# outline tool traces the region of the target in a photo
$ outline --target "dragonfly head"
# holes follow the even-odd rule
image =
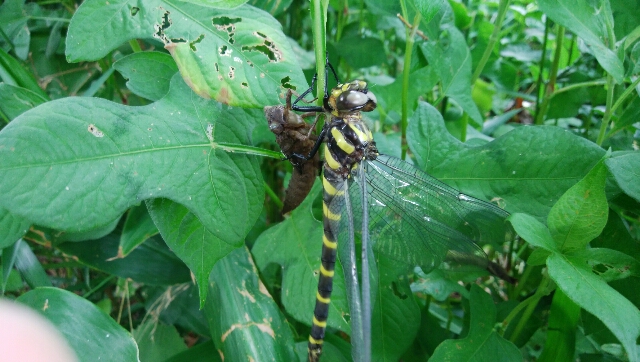
[[[366,82],[358,80],[349,83],[341,84],[332,89],[328,101],[328,105],[332,112],[337,115],[342,114],[346,114],[359,111],[368,112],[374,110],[377,104],[377,100],[374,94],[368,90]]]

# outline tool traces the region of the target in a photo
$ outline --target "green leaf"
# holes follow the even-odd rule
[[[10,85],[27,89],[44,99],[49,99],[48,95],[40,88],[32,73],[25,69],[22,64],[10,55],[3,49],[0,48],[0,78],[6,83]]]
[[[205,310],[214,342],[224,359],[229,361],[252,360],[293,361],[295,357],[294,352],[294,339],[289,325],[274,301],[262,284],[250,254],[246,248],[239,248],[218,262],[211,273],[209,286],[211,298],[207,299]]]
[[[29,19],[24,11],[25,4],[25,0],[6,0],[0,7],[0,29],[5,35],[2,39],[1,43],[5,43],[6,39],[10,41],[10,46],[14,47],[14,52],[20,59],[25,60],[28,58],[30,37],[31,34],[27,23]]]
[[[46,287],[30,291],[17,298],[17,301],[30,307],[44,316],[56,326],[73,349],[80,361],[94,361],[98,360],[109,361],[138,361],[138,348],[132,336],[111,318],[92,303],[70,292],[61,289]]]
[[[0,171],[3,175],[0,204],[12,212],[25,217],[40,225],[72,232],[94,229],[118,217],[127,209],[145,199],[165,197],[182,203],[201,220],[207,229],[232,246],[244,239],[260,212],[264,195],[259,166],[256,157],[226,152],[249,143],[255,125],[266,127],[261,111],[225,107],[214,101],[206,101],[191,92],[177,75],[173,80],[170,93],[160,101],[144,107],[129,107],[94,98],[67,98],[46,103],[20,116],[0,132]]]
[[[422,17],[422,22],[429,23],[441,9],[444,3],[444,0],[437,0],[433,1],[427,0],[414,0],[413,2],[416,8],[420,13]]]
[[[44,270],[42,266],[34,253],[26,242],[21,239],[15,244],[15,267],[20,273],[23,278],[31,288],[52,286],[51,280]]]
[[[316,183],[302,204],[291,213],[291,217],[263,232],[256,241],[252,250],[253,255],[260,270],[264,271],[269,264],[274,263],[283,266],[282,295],[282,303],[287,313],[297,320],[307,325],[311,325],[312,315],[318,283],[322,242],[322,223],[315,219],[311,212],[311,205],[321,188],[319,182]],[[348,318],[349,312],[341,264],[336,262],[334,283],[328,319],[328,326],[349,333],[350,329]]]
[[[563,292],[577,304],[601,320],[613,334],[617,337],[624,347],[631,361],[638,361],[638,353],[635,341],[640,334],[640,310],[607,284],[603,279],[595,275],[591,271],[576,263],[570,258],[557,254],[552,254],[547,260],[547,264],[549,275]]]
[[[573,360],[575,355],[576,335],[581,308],[577,305],[560,290],[556,290],[553,299],[549,315],[547,338],[541,355],[539,361],[543,362],[566,361]]]
[[[111,234],[99,240],[80,242],[69,242],[57,245],[58,249],[67,254],[75,257],[81,263],[105,272],[116,275],[122,278],[130,278],[135,281],[153,285],[168,285],[187,282],[191,280],[189,270],[166,246],[158,236],[149,239],[134,250],[126,258],[118,258],[119,235]]]
[[[167,358],[175,355],[183,351],[187,350],[187,347],[174,326],[170,326],[160,322],[151,315],[144,323],[140,325],[134,330],[133,335],[138,345],[140,358],[140,361],[145,362],[161,361]]]
[[[378,66],[382,64],[386,61],[386,56],[384,50],[384,44],[380,39],[372,37],[365,37],[355,34],[353,35],[344,37],[335,45],[337,54],[345,59],[345,60],[352,68],[364,68],[374,66]]]
[[[574,34],[582,38],[591,49],[591,53],[595,56],[599,63],[616,81],[619,85],[623,81],[624,69],[623,65],[621,61],[614,52],[607,47],[606,42],[613,42],[616,40],[608,37],[607,24],[613,27],[613,19],[609,17],[611,13],[610,5],[608,1],[596,2],[591,2],[571,0],[542,0],[537,3],[541,10],[551,19],[555,22],[569,29]]]
[[[266,11],[270,13],[270,14],[274,16],[278,15],[282,13],[289,8],[293,0],[274,1],[270,0],[249,0],[248,3],[256,7]]]
[[[14,86],[4,83],[0,84],[0,85],[0,112],[5,115],[7,119],[12,120],[21,114],[47,101],[39,94],[25,88]]]
[[[419,278],[412,283],[411,288],[414,293],[419,292],[432,296],[437,301],[444,301],[453,293],[457,293],[466,298],[470,297],[467,290],[455,280],[448,278],[444,271],[440,269],[435,269],[427,274],[416,274]]]
[[[605,151],[593,143],[556,127],[521,127],[513,130],[489,143],[475,147],[462,143],[447,132],[441,115],[436,109],[425,103],[420,103],[410,122],[407,134],[407,141],[421,168],[433,176],[467,194],[485,200],[494,200],[502,207],[513,213],[520,212],[536,217],[540,221],[545,220],[551,207],[565,191],[583,177],[604,155]]]
[[[640,178],[640,151],[634,151],[636,152],[620,153],[614,153],[610,158],[605,161],[607,167],[622,190],[628,195],[634,198],[635,200],[640,201],[640,184],[638,181]]]
[[[149,238],[157,234],[158,230],[152,219],[147,211],[146,205],[139,205],[131,208],[127,214],[120,239],[120,246],[117,254],[121,257],[128,255],[132,250]]]
[[[608,213],[608,206],[605,194],[605,186],[607,171],[603,161],[601,161],[580,181],[569,189],[552,208],[548,217],[549,230],[559,250],[581,250],[592,240],[600,234],[606,224]]]
[[[209,341],[202,343],[196,345],[183,352],[177,354],[163,361],[165,362],[182,362],[186,361],[193,362],[223,362],[213,342],[210,339]]]
[[[200,307],[203,307],[207,297],[209,276],[215,264],[221,259],[242,245],[242,240],[235,244],[231,244],[221,239],[204,227],[200,220],[184,206],[168,199],[154,199],[147,202],[151,216],[167,243],[181,260],[185,262],[193,274],[198,285],[200,297]]]
[[[633,238],[628,229],[626,222],[624,222],[620,215],[611,210],[610,210],[607,224],[600,236],[593,240],[590,244],[592,248],[604,248],[613,249],[634,257],[640,260],[640,244]]]
[[[203,336],[210,336],[209,327],[204,312],[200,307],[198,289],[194,283],[190,281],[186,283],[177,284],[166,287],[160,286],[155,287],[147,286],[148,294],[145,304],[146,310],[151,314],[160,316],[160,320],[166,324],[178,326],[182,328]]]
[[[12,245],[28,231],[30,225],[30,221],[21,217],[12,214],[7,210],[1,207],[0,208],[0,249],[3,249]]]
[[[378,361],[398,361],[406,349],[410,346],[417,334],[420,324],[420,310],[412,294],[408,279],[404,276],[398,279],[395,273],[387,271],[397,270],[395,266],[387,265],[395,262],[383,256],[377,262],[380,278],[372,314],[372,357]]]
[[[434,71],[433,67],[424,67],[410,73],[410,77],[411,81],[409,87],[408,100],[416,102],[409,105],[409,117],[417,105],[418,100],[421,95],[431,90],[436,84],[438,79]],[[402,91],[402,76],[390,84],[382,86],[372,85],[371,88],[378,100],[378,111],[388,114],[394,111],[400,114],[401,112],[402,102],[398,102],[398,96]],[[378,137],[375,138],[378,142]]]
[[[156,38],[162,41],[173,57],[185,81],[196,93],[205,98],[212,98],[222,103],[237,106],[261,108],[268,104],[279,104],[281,99],[278,95],[288,88],[302,90],[306,89],[306,81],[279,23],[266,12],[247,5],[234,9],[231,15],[228,10],[214,9],[184,2],[167,2],[159,0],[150,0],[134,4],[124,0],[108,1],[90,0],[82,3],[74,15],[68,29],[66,53],[70,62],[99,59],[128,40],[138,38],[149,39]]]
[[[142,97],[155,101],[159,100],[168,93],[171,79],[178,70],[178,68],[171,56],[165,53],[155,52],[139,52],[131,54],[120,59],[113,64],[113,68],[120,72],[125,79],[128,79],[127,86],[132,92]]]
[[[470,328],[468,334],[465,338],[457,340],[446,340],[437,347],[431,357],[435,361],[515,361],[522,360],[522,355],[515,345],[499,336],[493,329],[496,319],[496,310],[491,297],[478,286],[474,284],[471,288],[470,309]]]
[[[474,120],[479,123],[483,121],[482,117],[473,101],[471,93],[471,71],[472,62],[469,50],[463,35],[455,27],[450,24],[444,24],[439,39],[423,43],[421,48],[425,56],[429,62],[434,68],[439,77],[442,84],[442,93],[451,98]]]
[[[634,258],[621,252],[615,250],[603,248],[591,248],[572,252],[569,256],[574,260],[578,260],[591,267],[593,272],[601,277],[608,282],[615,280],[626,278],[630,276],[640,277],[640,262]]]
[[[556,251],[557,249],[553,239],[547,227],[535,218],[529,215],[520,213],[516,213],[509,216],[508,220],[511,222],[517,234],[531,245],[542,248],[549,251]]]

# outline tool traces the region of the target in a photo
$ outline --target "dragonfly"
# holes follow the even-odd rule
[[[377,269],[373,252],[409,269],[418,266],[426,273],[436,268],[454,268],[461,265],[479,266],[513,284],[514,280],[498,265],[490,261],[479,244],[491,243],[497,245],[515,239],[515,233],[506,219],[510,215],[498,206],[462,193],[430,176],[410,163],[379,152],[370,130],[363,119],[362,112],[370,112],[376,108],[377,100],[365,81],[357,80],[347,83],[340,83],[336,73],[326,57],[325,80],[330,69],[338,84],[330,91],[325,81],[323,106],[305,106],[298,103],[314,89],[317,75],[313,78],[311,86],[290,105],[291,110],[308,113],[325,113],[326,120],[309,154],[290,152],[285,155],[297,168],[316,156],[320,148],[324,145],[324,160],[322,173],[323,197],[323,231],[321,261],[316,299],[308,345],[308,361],[317,362],[321,356],[333,286],[336,258],[339,253],[345,272],[345,281],[351,317],[353,356],[355,361],[369,361],[371,357],[371,293],[376,287]],[[358,277],[355,250],[356,238],[361,244],[361,282]]]

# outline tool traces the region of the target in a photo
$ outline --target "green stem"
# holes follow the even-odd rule
[[[542,52],[539,64],[539,74],[536,83],[537,94],[535,104],[536,115],[535,119],[537,120],[538,118],[537,114],[539,113],[541,101],[544,97],[545,93],[545,88],[543,85],[544,64],[545,64],[547,48],[548,37],[550,25],[550,21],[548,17],[545,22],[545,27],[542,46]]]
[[[495,45],[499,39],[500,29],[510,2],[509,0],[500,0],[499,5],[498,14],[494,28],[492,34],[485,50],[471,78],[470,84],[474,86],[476,81],[480,75],[488,60],[492,52]]]
[[[462,117],[461,120],[461,127],[460,140],[461,142],[465,142],[467,133],[468,121],[468,114],[465,112]]]
[[[544,276],[539,285],[534,295],[521,303],[527,303],[526,307],[513,332],[509,339],[512,342],[516,341],[524,328],[527,322],[531,316],[534,310],[541,298],[547,294],[547,288],[549,284],[549,280],[548,276]],[[509,314],[507,319],[510,320],[518,313],[521,308],[517,308]],[[515,310],[518,309],[518,312],[514,313]]]
[[[413,46],[414,44],[414,38],[418,29],[421,19],[422,18],[419,12],[415,15],[410,33],[407,29],[407,35],[403,69],[403,78],[401,98],[401,158],[405,160],[408,147],[406,136],[408,124],[408,109],[409,103],[408,98],[409,86],[410,70]]]
[[[611,112],[615,112],[622,104],[628,96],[635,93],[636,88],[640,83],[640,77],[637,77],[635,81],[628,87],[625,90],[611,108]]]
[[[553,96],[556,83],[561,53],[562,53],[562,46],[565,32],[565,28],[562,26],[558,26],[556,37],[556,45],[554,53],[554,58],[550,70],[549,81],[546,87],[545,96],[536,116],[535,124],[539,125],[543,124],[545,117],[550,101]]]
[[[606,132],[609,126],[610,121],[613,113],[613,100],[615,89],[615,80],[611,74],[607,74],[607,88],[606,107],[601,126],[596,143],[597,145],[601,146],[605,139]],[[613,24],[610,23],[607,16],[605,16],[605,22],[607,30],[608,36],[608,45],[609,49],[615,53],[615,35],[613,31]]]
[[[599,79],[601,80],[597,80],[579,83],[573,84],[559,89],[554,92],[552,96],[553,97],[561,93],[573,90],[579,88],[597,86],[601,86],[606,84],[606,79]]]
[[[131,39],[129,42],[130,46],[132,49],[134,53],[141,52],[142,50],[139,43],[138,43],[137,39]]]
[[[104,279],[93,288],[83,295],[82,294],[82,298],[87,298],[107,283],[117,277],[114,275],[110,275],[112,276],[107,277]]]
[[[311,10],[312,24],[313,40],[315,52],[317,77],[316,88],[316,94],[318,98],[318,104],[322,106],[322,101],[324,94],[324,86],[326,82],[325,71],[326,45],[326,23],[328,0],[311,0]]]
[[[270,198],[271,198],[273,203],[280,209],[282,209],[283,205],[283,203],[277,195],[269,185],[265,182],[264,181],[264,185],[265,191]]]

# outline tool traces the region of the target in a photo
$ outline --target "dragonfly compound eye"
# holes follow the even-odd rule
[[[377,102],[375,95],[371,92],[359,90],[352,90],[343,91],[336,99],[336,109],[340,112],[345,112],[362,111],[366,112],[371,111],[376,108]]]

